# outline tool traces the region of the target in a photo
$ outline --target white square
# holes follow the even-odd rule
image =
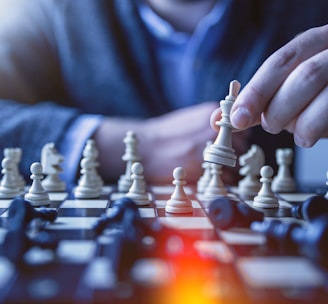
[[[50,201],[63,201],[67,198],[68,194],[69,193],[63,192],[49,192],[49,197]]]
[[[10,205],[13,200],[14,199],[0,199],[0,208],[9,208]]]
[[[61,208],[106,208],[107,204],[108,201],[106,200],[93,199],[81,200],[75,199],[77,200],[68,200],[64,201],[60,207]]]
[[[217,241],[199,240],[194,243],[194,245],[196,249],[201,255],[205,256],[209,256],[215,258],[219,261],[223,263],[232,263],[234,260],[234,255],[233,253],[226,244],[221,241]]]
[[[220,231],[220,235],[224,241],[228,244],[241,245],[258,245],[265,244],[266,242],[266,237],[262,234],[254,232],[252,230],[245,228],[235,228],[237,229],[232,229],[224,231]]]
[[[96,242],[92,240],[61,240],[58,247],[57,252],[58,257],[66,262],[68,261],[71,262],[76,263],[87,262],[91,260],[94,255],[96,251]]]
[[[60,217],[56,219],[54,223],[49,223],[46,227],[51,230],[60,230],[65,229],[63,230],[76,229],[93,229],[94,224],[100,219],[97,217]]]
[[[324,275],[307,259],[300,257],[257,257],[251,258],[247,257],[245,258],[238,258],[237,265],[240,273],[246,283],[252,287],[263,288],[298,288],[302,287],[306,288],[313,287],[318,287],[323,285],[325,280]]]
[[[158,220],[164,225],[177,229],[214,229],[213,225],[207,217],[177,217],[173,216],[171,217],[159,217]]]
[[[166,206],[167,200],[155,200],[155,204],[157,208],[165,208]],[[195,200],[191,200],[192,204],[192,207],[195,208],[202,208],[199,202]]]

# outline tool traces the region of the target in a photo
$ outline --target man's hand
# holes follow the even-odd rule
[[[328,137],[328,51],[328,25],[311,29],[299,35],[268,58],[241,92],[237,98],[231,110],[231,121],[234,127],[241,129],[245,129],[260,123],[265,131],[276,134],[285,129],[294,134],[295,143],[300,146],[307,147],[314,145],[317,140],[323,137]],[[216,117],[220,117],[220,112],[216,112]]]

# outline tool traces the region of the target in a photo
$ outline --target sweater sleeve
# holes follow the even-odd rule
[[[49,142],[54,142],[56,146],[60,146],[64,138],[66,132],[74,122],[80,115],[78,110],[70,108],[61,107],[51,102],[45,102],[34,105],[27,105],[8,100],[0,100],[0,151],[7,147],[21,147],[23,152],[21,164],[21,171],[25,178],[29,179],[29,168],[32,162],[40,161],[42,147]]]
[[[40,161],[40,156],[43,145],[49,142],[54,142],[57,146],[61,145],[67,130],[81,114],[78,109],[64,107],[65,97],[62,78],[51,25],[52,20],[49,16],[49,10],[42,5],[42,1],[36,0],[31,2],[23,0],[0,0],[0,116],[0,151],[6,147],[21,147],[23,151],[21,166],[21,171],[25,178],[29,179],[29,167],[32,162]]]

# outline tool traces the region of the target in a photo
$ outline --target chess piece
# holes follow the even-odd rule
[[[287,149],[277,149],[276,152],[276,159],[278,166],[279,164],[278,172],[277,176],[273,178],[272,185],[272,190],[275,192],[283,193],[292,192],[296,190],[296,184],[292,177],[291,176],[289,166],[291,165],[293,156],[293,150],[289,148],[285,148]]]
[[[230,114],[231,108],[237,96],[240,89],[240,83],[235,80],[230,83],[229,94],[225,99],[220,102],[220,104],[222,111],[222,116],[221,120],[216,123],[220,128],[218,135],[216,139],[212,145],[210,145],[205,154],[204,160],[210,162],[227,166],[234,167],[236,163],[237,156],[236,156],[232,147],[232,130],[233,128],[230,121]]]
[[[39,232],[35,238],[31,238],[27,236],[24,230],[9,230],[6,235],[2,243],[1,250],[3,255],[16,265],[20,265],[20,264],[24,263],[24,255],[30,248],[35,247],[39,247],[43,249],[47,249],[54,250],[58,247],[58,241],[53,235],[48,233],[44,231]]]
[[[165,211],[169,213],[192,213],[193,211],[192,203],[187,196],[184,190],[184,186],[186,183],[186,174],[183,168],[182,167],[178,167],[174,169],[173,173],[173,177],[174,179],[172,183],[176,186],[175,187],[173,194],[172,194],[170,199],[168,200],[166,204]]]
[[[4,154],[5,158],[9,158],[13,163],[13,169],[12,167],[13,175],[13,181],[17,186],[23,194],[25,191],[24,187],[25,189],[26,182],[21,174],[20,175],[19,168],[19,164],[21,160],[22,154],[22,149],[17,147],[15,148],[5,148],[4,150]]]
[[[241,202],[235,201],[229,198],[225,197],[217,198],[210,203],[209,210],[208,214],[214,226],[221,229],[226,229],[238,227],[250,227],[251,223],[255,221],[263,221],[264,217],[264,213],[260,211],[256,210]]]
[[[270,244],[277,246],[287,251],[296,251],[320,263],[325,266],[328,266],[327,256],[328,252],[328,215],[321,215],[313,220],[312,222],[305,226],[300,225],[298,222],[284,222],[277,220],[265,221],[261,223],[257,222],[254,222],[250,225],[252,230],[265,234]]]
[[[211,177],[211,167],[209,162],[205,162],[205,160],[202,164],[202,168],[204,169],[203,175],[200,177],[197,183],[197,192],[199,193],[203,193],[208,185],[210,181]],[[211,141],[208,141],[205,148],[203,152],[203,158],[205,157],[206,149],[211,145]]]
[[[43,173],[48,176],[42,181],[42,185],[46,191],[50,191],[55,192],[65,191],[66,187],[65,183],[59,178],[59,175],[62,171],[61,164],[64,160],[63,155],[59,154],[54,144],[55,143],[49,143],[43,146],[41,153],[41,162],[43,169]]]
[[[81,171],[81,178],[80,178],[77,186],[74,190],[74,194],[75,198],[82,199],[87,199],[98,198],[101,194],[101,187],[100,189],[94,174],[95,174],[94,169],[94,164],[92,159],[87,158],[83,158],[80,163]]]
[[[0,185],[0,199],[11,199],[20,194],[20,190],[17,184],[14,179],[14,173],[13,169],[14,165],[14,162],[8,158],[4,158],[1,163],[2,167],[2,171],[1,171],[3,175]]]
[[[56,210],[42,208],[39,210],[35,209],[29,202],[25,200],[21,197],[16,197],[10,205],[8,209],[7,226],[9,230],[16,231],[21,230],[25,230],[28,225],[32,220],[36,218],[40,218],[41,220],[46,221],[53,222],[57,218],[57,214]]]
[[[122,160],[126,162],[126,169],[125,174],[121,176],[118,182],[118,191],[123,193],[127,193],[131,187],[132,185],[131,172],[131,168],[134,163],[140,160],[140,156],[139,158],[137,151],[138,141],[136,134],[132,131],[127,131],[126,136],[123,141],[125,145],[125,152],[123,156],[122,155]]]
[[[139,219],[141,223],[141,219],[138,208],[135,202],[131,199],[127,197],[123,197],[114,201],[110,207],[110,211],[111,211],[109,215],[105,214],[95,223],[94,228],[97,235],[100,235],[104,230],[113,226],[119,225],[124,227],[128,229],[132,229],[137,224],[135,220],[139,221]],[[128,217],[127,213],[130,213]]]
[[[279,204],[278,200],[275,196],[271,188],[272,177],[273,175],[273,171],[272,167],[268,166],[263,166],[260,171],[261,177],[260,181],[262,184],[261,188],[257,195],[257,196],[254,197],[253,205],[254,207],[263,208],[278,208]]]
[[[31,174],[30,178],[32,179],[32,184],[30,188],[26,194],[25,194],[24,198],[32,204],[32,206],[40,206],[49,205],[50,203],[49,195],[42,186],[41,181],[43,178],[43,173],[42,175],[43,169],[41,163],[37,162],[34,162],[30,167]]]
[[[223,196],[227,195],[227,191],[223,183],[221,178],[222,170],[222,166],[218,164],[212,163],[210,164],[211,168],[211,179],[202,196],[206,199],[213,199],[219,196]]]
[[[307,221],[311,221],[313,220],[317,217],[324,214],[328,214],[328,201],[325,197],[317,195],[315,195],[300,203],[293,206],[291,212],[292,212],[292,216],[298,219],[302,219]]]
[[[238,194],[242,196],[248,196],[253,197],[257,194],[261,187],[261,184],[258,177],[260,173],[261,168],[264,166],[265,160],[264,152],[260,147],[256,145],[252,145],[250,149],[244,154],[239,157],[239,165],[242,167],[239,171],[240,175],[245,176],[242,180],[239,181],[238,186]]]
[[[149,195],[145,188],[145,183],[143,175],[143,167],[141,163],[137,162],[136,162],[132,165],[131,169],[132,175],[131,174],[132,184],[126,196],[131,199],[137,204],[135,205],[149,205],[150,201],[149,199]]]
[[[89,169],[94,179],[94,185],[100,189],[103,187],[104,183],[101,177],[98,172],[97,168],[99,167],[98,156],[99,156],[99,152],[93,139],[88,139],[86,143],[85,147],[83,151],[83,158],[85,158],[89,159],[91,165]]]

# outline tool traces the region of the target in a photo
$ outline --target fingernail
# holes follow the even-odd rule
[[[231,113],[231,117],[230,117],[232,125],[236,128],[241,129],[247,128],[249,126],[250,120],[251,119],[249,111],[246,108],[242,107],[238,107],[238,108],[234,110],[235,111]]]
[[[314,143],[305,140],[301,137],[295,134],[294,135],[294,141],[296,145],[300,147],[307,148],[311,147],[313,144]]]

